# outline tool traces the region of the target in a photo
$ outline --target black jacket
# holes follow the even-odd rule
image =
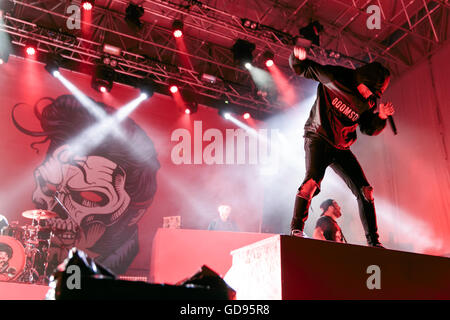
[[[338,66],[321,65],[309,59],[301,60],[295,58],[292,53],[289,61],[292,69],[300,76],[320,82],[317,89],[317,98],[311,110],[310,115],[305,125],[305,136],[320,136],[338,149],[348,149],[357,139],[356,129],[359,123],[361,132],[368,135],[376,135],[380,133],[386,125],[386,120],[380,118],[375,110],[376,108],[376,101],[366,101],[358,91],[356,87],[355,75],[354,70]]]

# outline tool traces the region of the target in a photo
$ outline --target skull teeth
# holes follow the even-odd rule
[[[75,233],[76,232],[78,228],[77,224],[70,219],[62,220],[64,219],[56,218],[57,219],[53,218],[54,219],[49,219],[48,223],[52,228],[53,229],[58,232],[66,231],[71,233]],[[69,234],[66,235],[69,236]]]

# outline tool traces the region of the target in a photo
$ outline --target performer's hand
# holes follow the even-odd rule
[[[294,55],[297,59],[301,60],[305,60],[306,58],[307,53],[305,48],[296,46],[295,48],[294,46]]]
[[[386,104],[380,103],[379,108],[379,117],[383,119],[387,119],[389,115],[390,116],[393,115],[395,111],[392,102],[387,102]]]

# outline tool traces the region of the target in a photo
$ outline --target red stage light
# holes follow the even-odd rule
[[[267,67],[270,67],[274,65],[274,61],[271,59],[270,59],[266,61],[265,64]]]
[[[177,29],[178,30],[174,30],[173,33],[174,37],[177,38],[183,37],[182,36],[183,34],[181,30]]]
[[[170,85],[170,92],[175,93],[178,91],[178,87],[176,85],[172,85],[171,87]]]
[[[93,5],[92,1],[82,1],[82,6],[84,10],[88,11],[92,10],[93,6]]]
[[[102,93],[106,93],[107,92],[107,88],[103,86],[102,87],[101,85],[100,90]]]
[[[243,114],[243,118],[247,120],[248,119],[252,116],[247,112]]]
[[[26,49],[26,51],[27,55],[32,56],[36,54],[36,50],[35,48],[31,46],[27,46]]]

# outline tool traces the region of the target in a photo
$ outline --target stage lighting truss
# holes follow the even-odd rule
[[[113,68],[107,65],[103,64],[98,64],[95,68],[92,76],[91,87],[95,90],[103,93],[110,92],[113,86],[113,83],[115,79],[115,72]]]

